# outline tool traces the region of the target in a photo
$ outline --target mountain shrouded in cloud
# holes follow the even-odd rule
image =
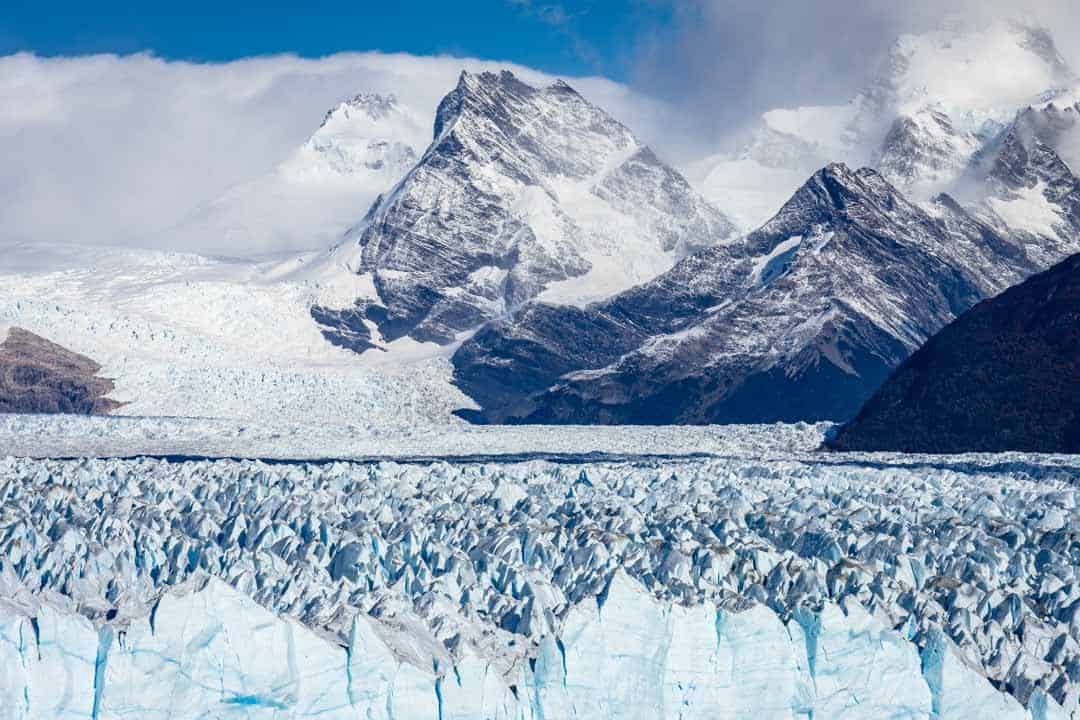
[[[545,84],[556,78],[517,65],[464,58],[393,55],[369,52],[309,59],[286,55],[219,63],[169,61],[149,55],[44,58],[25,53],[0,58],[0,153],[6,159],[0,171],[0,214],[6,225],[0,244],[73,242],[90,245],[121,245],[235,255],[324,247],[321,236],[287,232],[288,222],[269,235],[198,236],[176,230],[192,227],[192,217],[217,206],[223,197],[240,195],[246,218],[269,206],[268,215],[280,214],[280,194],[270,193],[258,202],[245,185],[282,187],[271,177],[299,151],[329,109],[362,92],[396,97],[399,106],[422,131],[416,151],[430,139],[430,130],[438,100],[453,88],[463,67],[472,71],[511,69],[525,80]],[[574,78],[577,89],[650,140],[658,123],[659,105],[625,86],[602,78]],[[367,208],[361,202],[354,213],[359,218]]]

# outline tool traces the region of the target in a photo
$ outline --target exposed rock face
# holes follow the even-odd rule
[[[717,247],[689,258],[653,282],[582,310],[533,303],[514,317],[480,330],[454,357],[456,381],[484,410],[463,415],[484,421],[650,423],[771,422],[781,420],[842,419],[852,416],[895,366],[932,334],[972,304],[1024,277],[1035,266],[1021,249],[945,195],[928,211],[908,201],[876,172],[831,164],[804,185],[774,219],[739,243]]]
[[[4,342],[0,344],[0,412],[25,413],[108,413],[122,404],[104,397],[115,388],[111,380],[96,376],[101,366],[89,358],[73,352],[20,328],[10,328]]]
[[[725,217],[694,192],[680,175],[664,164],[627,129],[561,81],[545,88],[534,88],[508,73],[462,74],[458,85],[439,105],[432,144],[409,174],[380,200],[334,252],[350,256],[351,269],[372,279],[373,296],[358,299],[356,308],[342,311],[316,307],[312,313],[331,341],[359,350],[408,335],[422,341],[450,342],[459,333],[503,315],[546,290],[558,301],[573,303],[609,295],[656,276],[692,250],[727,239],[734,229]]]
[[[1041,109],[1029,108],[1019,113],[1013,124],[975,160],[986,192],[983,216],[1014,235],[1034,262],[1043,270],[1064,256],[1080,251],[1080,182],[1061,154],[1080,160],[1080,129],[1077,108],[1071,107],[1061,110],[1051,103]]]
[[[950,453],[985,451],[1080,452],[1080,255],[1076,255],[992,299],[979,304],[937,334],[901,366],[852,421],[829,444],[836,449]]]

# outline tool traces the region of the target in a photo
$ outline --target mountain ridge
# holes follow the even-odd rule
[[[436,114],[431,145],[401,181],[375,203],[364,220],[340,242],[339,251],[354,256],[353,271],[371,278],[373,292],[347,308],[313,307],[313,314],[330,340],[361,351],[407,336],[422,342],[450,343],[463,334],[541,294],[571,304],[616,292],[653,277],[692,249],[728,239],[734,228],[725,217],[696,194],[678,173],[665,165],[626,128],[563,82],[535,89],[506,70],[500,74],[463,72],[456,87],[443,99]]]
[[[930,453],[1002,452],[1007,451],[1080,453],[1080,255],[1075,255],[993,298],[981,302],[940,331],[898,368],[852,420],[825,444],[835,450],[884,451]]]

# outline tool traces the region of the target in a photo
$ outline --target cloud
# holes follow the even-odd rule
[[[341,99],[361,91],[392,92],[429,123],[440,98],[453,86],[460,70],[510,68],[531,82],[544,83],[554,78],[513,64],[447,57],[419,57],[401,54],[355,53],[312,59],[283,55],[220,63],[172,62],[149,55],[44,58],[25,53],[0,58],[0,246],[11,242],[113,244],[176,248],[171,228],[227,191],[271,171],[316,129],[325,111]],[[634,0],[650,6],[650,18],[665,18],[639,37],[626,38],[626,51],[636,58],[630,83],[620,84],[599,77],[568,78],[574,86],[626,124],[670,161],[689,162],[718,149],[741,128],[772,108],[846,101],[867,82],[898,33],[932,28],[953,12],[982,21],[1016,9],[1002,0],[929,1],[852,0]],[[1024,6],[1025,18],[1050,27],[1065,58],[1080,69],[1080,8],[1071,0],[1034,0]],[[533,0],[510,0],[555,26],[572,27],[581,5]],[[178,247],[235,254],[294,246],[297,240],[231,244],[209,238]]]
[[[218,198],[231,187],[269,172],[317,128],[325,111],[341,99],[361,91],[394,93],[429,122],[441,97],[453,87],[461,70],[510,68],[533,83],[551,82],[552,77],[512,64],[455,58],[369,53],[335,55],[320,59],[276,56],[206,64],[166,61],[150,55],[44,58],[24,53],[0,58],[0,212],[4,224],[0,242],[62,242],[168,247],[174,240],[167,231],[197,207]],[[653,105],[625,87],[601,78],[575,78],[572,84],[632,127],[658,126]],[[270,244],[230,248],[207,238],[205,246],[227,254],[276,249]],[[356,210],[358,220],[367,207]]]
[[[1073,0],[1030,0],[1019,10],[1014,0],[813,0],[653,0],[669,10],[670,22],[655,27],[643,38],[637,50],[633,84],[639,89],[685,108],[680,132],[717,140],[772,108],[845,102],[873,76],[898,34],[934,29],[954,14],[977,24],[1022,12],[1022,20],[1045,25],[1052,31],[1061,50],[1075,67],[1080,67],[1080,6]]]

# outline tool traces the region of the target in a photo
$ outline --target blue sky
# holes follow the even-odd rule
[[[25,50],[44,55],[77,55],[102,52],[127,53],[149,50],[164,58],[191,60],[229,60],[248,56],[292,52],[311,58],[349,50],[376,50],[422,54],[446,54],[513,61],[553,73],[570,75],[599,74],[622,80],[630,72],[635,42],[644,32],[665,21],[664,3],[646,0],[579,0],[561,3],[544,0],[417,0],[410,2],[371,2],[367,0],[312,0],[306,3],[275,0],[257,3],[198,0],[179,2],[55,0],[44,7],[40,1],[6,0],[0,9],[0,55]]]

